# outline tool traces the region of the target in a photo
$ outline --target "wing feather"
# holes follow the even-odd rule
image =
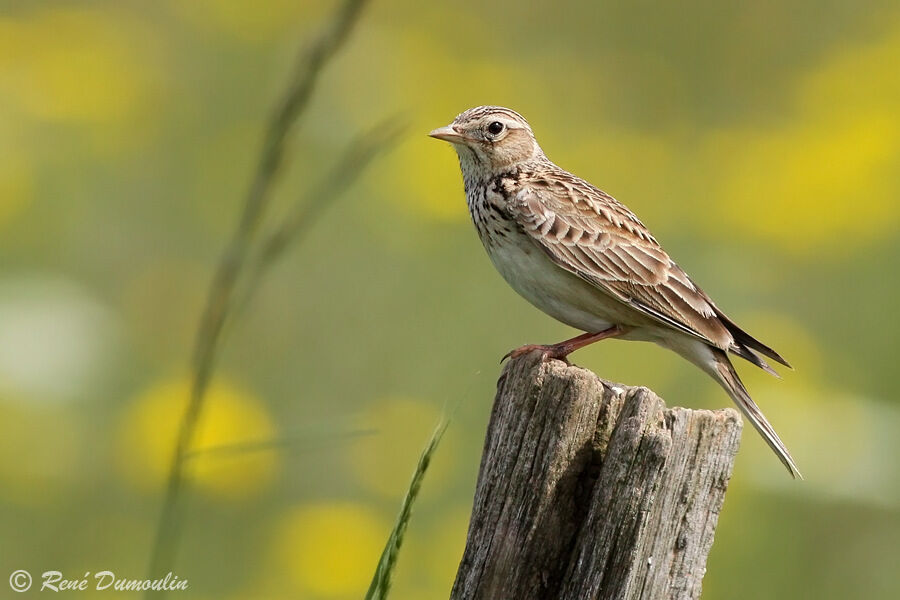
[[[730,350],[734,340],[729,330],[718,317],[716,308],[680,267],[671,259],[636,216],[615,199],[580,179],[563,172],[552,181],[545,180],[535,185],[524,184],[510,207],[510,212],[520,226],[557,264],[660,323],[699,338],[719,348]]]

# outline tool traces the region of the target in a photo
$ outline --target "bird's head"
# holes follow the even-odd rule
[[[449,142],[454,145],[464,169],[468,167],[481,170],[492,171],[508,169],[543,156],[542,152],[527,121],[516,112],[506,108],[495,106],[480,106],[461,113],[450,125],[433,130],[428,134],[432,137]]]

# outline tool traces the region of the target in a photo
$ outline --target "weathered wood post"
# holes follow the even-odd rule
[[[486,438],[465,549],[450,599],[454,600],[698,599],[707,557],[740,440],[742,423],[736,410],[700,411],[665,407],[663,401],[646,388],[633,388],[605,382],[589,371],[556,361],[541,362],[535,352],[508,362],[501,375]]]

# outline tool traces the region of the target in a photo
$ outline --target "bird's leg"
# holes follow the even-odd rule
[[[537,350],[542,352],[542,360],[557,359],[567,362],[567,355],[581,348],[601,340],[617,336],[625,333],[626,329],[619,326],[613,326],[600,332],[588,332],[567,340],[551,345],[539,345],[531,344],[522,346],[511,351],[504,356],[501,362],[507,358],[513,359],[529,352]]]

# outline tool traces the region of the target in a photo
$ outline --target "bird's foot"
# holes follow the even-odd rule
[[[615,337],[627,332],[629,328],[621,326],[613,326],[598,332],[588,332],[567,340],[551,345],[540,345],[528,344],[515,349],[509,352],[501,359],[501,363],[508,358],[514,359],[524,354],[534,351],[540,351],[542,362],[552,359],[560,360],[568,364],[567,356],[573,352],[588,345],[607,338]]]
[[[547,345],[530,344],[524,345],[510,351],[501,359],[501,363],[508,358],[513,359],[528,353],[538,350],[541,354],[541,361],[544,362],[553,359],[561,360],[567,364],[570,364],[567,358],[568,354],[573,350],[563,343],[559,344]]]

